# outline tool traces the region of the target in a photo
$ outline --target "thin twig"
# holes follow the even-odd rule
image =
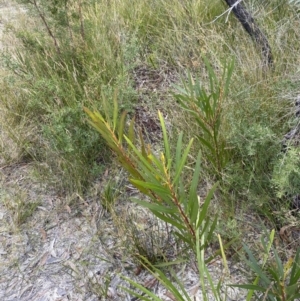
[[[225,22],[226,23],[228,22],[229,16],[231,12],[234,8],[236,6],[241,2],[244,0],[238,0],[234,5],[229,8],[220,15],[218,16],[212,21],[204,25],[208,25],[213,23],[224,15],[227,14],[227,16]]]

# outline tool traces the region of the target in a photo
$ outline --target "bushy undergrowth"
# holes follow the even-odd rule
[[[24,141],[25,153],[39,162],[46,163],[39,166],[39,170],[43,172],[44,176],[58,188],[68,192],[77,191],[82,192],[94,175],[101,171],[101,166],[110,160],[109,154],[101,140],[87,125],[82,114],[82,106],[88,104],[96,108],[101,109],[103,98],[112,98],[115,88],[119,89],[118,98],[123,109],[132,107],[136,97],[126,70],[130,68],[130,64],[124,61],[127,59],[126,47],[130,47],[130,40],[125,46],[111,30],[113,26],[109,20],[99,22],[105,14],[104,10],[93,3],[83,4],[79,1],[61,1],[23,1],[27,6],[34,19],[28,26],[17,30],[11,29],[16,35],[19,45],[14,54],[8,52],[3,54],[2,63],[15,74],[6,79],[6,89],[15,90],[14,99],[3,97],[2,105],[6,106],[6,111],[13,123],[23,122],[25,127],[32,131],[29,139]]]
[[[112,158],[117,158],[130,175],[132,184],[152,201],[135,200],[138,204],[147,208],[164,222],[172,225],[178,238],[193,249],[203,273],[208,273],[204,260],[204,249],[211,241],[217,225],[217,218],[210,217],[209,203],[216,202],[225,208],[229,200],[232,205],[234,217],[236,207],[250,209],[274,223],[272,212],[287,208],[282,200],[299,193],[299,149],[293,146],[283,153],[282,141],[294,119],[293,102],[299,91],[299,71],[300,57],[295,54],[295,49],[300,49],[300,26],[299,15],[293,6],[287,5],[285,1],[244,1],[269,39],[274,59],[274,69],[266,70],[262,65],[260,51],[231,14],[222,14],[226,7],[222,1],[180,1],[176,0],[154,1],[105,0],[93,1],[22,0],[30,17],[21,29],[8,26],[8,32],[16,37],[14,50],[2,51],[2,64],[6,73],[1,85],[1,151],[6,161],[31,160],[37,162],[37,169],[46,182],[67,193],[82,193]],[[158,156],[156,146],[147,146],[142,132],[134,127],[134,118],[126,123],[126,111],[132,118],[136,102],[149,108],[153,99],[164,113],[159,113],[164,151]],[[212,188],[204,201],[198,196],[200,178]],[[158,78],[150,79],[144,74],[136,73],[137,67],[144,71],[155,70]],[[89,115],[92,124],[102,135],[97,134],[87,123],[83,107]],[[17,155],[15,159],[8,151],[10,143],[17,145]],[[162,116],[172,116],[167,120],[173,129],[172,134]],[[105,197],[107,201],[115,198],[108,189]],[[185,131],[176,136],[176,127]],[[124,129],[128,127],[128,137],[123,137]],[[218,197],[213,199],[215,189]],[[139,93],[140,88],[147,92]],[[175,289],[173,294],[180,295]],[[282,265],[277,257],[277,264]]]
[[[193,1],[141,1],[135,2],[121,1],[50,1],[22,0],[33,19],[24,27],[10,30],[17,36],[18,46],[16,52],[3,53],[2,62],[12,73],[6,80],[5,90],[14,90],[13,98],[3,96],[2,101],[11,124],[22,123],[20,130],[28,128],[30,132],[22,141],[22,133],[13,133],[12,138],[18,137],[24,149],[20,154],[26,154],[43,163],[43,169],[61,189],[81,191],[87,184],[92,171],[98,173],[102,166],[94,162],[109,161],[105,147],[101,140],[86,124],[81,110],[83,105],[101,110],[103,99],[111,99],[117,89],[121,109],[131,109],[137,98],[137,93],[133,88],[132,71],[135,66],[146,65],[159,69],[161,62],[176,74],[184,74],[187,68],[206,85],[207,77],[202,57],[206,55],[215,70],[220,69],[222,60],[235,57],[236,65],[231,85],[230,96],[222,105],[224,110],[223,117],[222,136],[227,138],[228,146],[232,151],[232,163],[227,168],[232,171],[225,175],[226,181],[235,182],[235,174],[242,172],[238,186],[248,187],[255,182],[263,184],[272,168],[270,153],[275,156],[280,150],[280,137],[286,129],[284,125],[287,103],[279,100],[280,94],[272,89],[283,76],[296,69],[297,58],[291,55],[291,50],[297,47],[299,33],[294,25],[298,22],[293,9],[278,2],[262,6],[255,2],[251,3],[250,9],[258,5],[260,12],[256,16],[270,40],[276,62],[275,71],[268,74],[268,80],[263,77],[259,52],[233,16],[224,16],[216,19],[226,7],[218,1],[203,2]],[[296,37],[292,41],[286,40],[286,36]],[[285,69],[288,61],[290,70]],[[271,152],[265,152],[266,146]]]

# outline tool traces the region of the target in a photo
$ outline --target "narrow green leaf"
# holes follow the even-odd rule
[[[202,119],[197,116],[196,117],[195,119],[197,123],[204,132],[206,134],[211,138],[213,137],[210,130],[209,126],[204,122],[203,121]]]
[[[175,286],[173,286],[171,291],[176,298],[176,301],[178,300],[187,301],[192,301],[190,297],[183,284],[182,280],[178,278],[175,272],[171,269],[170,273],[171,273],[172,278],[176,280],[175,281],[181,290],[180,292]],[[182,294],[183,294],[185,298],[183,298]]]
[[[205,242],[205,246],[206,246],[212,241],[214,232],[216,228],[218,220],[218,216],[215,216],[214,221],[213,219],[213,223],[210,224],[209,220],[207,220],[208,225],[209,225],[208,229],[209,229],[208,233],[206,235]]]
[[[118,134],[118,138],[121,145],[122,143],[122,142],[124,131],[125,124],[127,113],[125,110],[121,115],[119,123]]]
[[[167,134],[166,128],[165,124],[164,119],[160,111],[158,111],[158,114],[160,121],[163,134],[164,145],[166,157],[167,161],[171,160],[170,149],[170,147]]]
[[[183,184],[183,182],[180,176],[179,179],[179,183],[178,187],[177,191],[178,189],[179,200],[180,204],[184,204],[185,200],[188,200],[187,193],[186,195],[186,190]]]
[[[284,270],[282,262],[278,255],[277,251],[274,248],[275,261],[277,266],[277,270],[276,268],[279,278],[283,279],[284,277]]]
[[[142,135],[142,131],[140,128],[139,134],[141,145],[141,152],[144,158],[148,160],[149,161],[147,158],[147,153],[145,143]]]
[[[182,143],[183,133],[181,132],[178,137],[176,148],[175,159],[175,170],[177,170],[179,168],[181,155],[182,149]],[[178,181],[176,181],[176,184],[174,181],[174,185],[177,185]]]
[[[97,120],[100,120],[100,122],[109,124],[106,122],[106,121],[105,117],[98,111],[94,111],[93,114],[94,114],[94,118]]]
[[[139,191],[145,195],[149,196],[150,197],[151,197],[151,193],[149,189],[146,188],[142,185],[140,185],[132,179],[130,179],[130,183],[132,183]],[[139,181],[142,182],[143,184],[143,181]]]
[[[181,94],[176,95],[178,94],[173,95],[176,97],[178,97],[176,96],[182,97],[187,95],[187,91],[186,89],[179,86],[180,85],[173,84],[172,85],[177,91],[181,93]]]
[[[185,165],[186,160],[188,155],[193,142],[193,139],[191,139],[183,154],[181,159],[176,170],[175,169],[175,174],[174,179],[172,183],[172,186],[174,186],[175,182],[176,184],[178,180]]]
[[[211,200],[213,196],[215,191],[219,184],[217,181],[210,190],[205,199],[204,203],[200,209],[201,210],[199,216],[197,220],[196,228],[199,228],[202,223],[207,215],[209,205]]]
[[[224,96],[226,97],[228,93],[231,80],[234,68],[235,63],[234,58],[233,58],[229,64],[226,64],[227,68],[226,72],[223,73],[227,76],[226,77],[224,92]]]
[[[184,242],[188,245],[193,249],[194,247],[194,240],[192,236],[187,234],[185,231],[184,234],[179,233],[181,232],[176,231],[175,230],[174,235],[178,237],[180,241]]]
[[[298,299],[299,297],[300,299],[300,293],[298,293],[292,296],[291,297],[288,301],[293,301]]]
[[[205,258],[205,262],[206,264],[210,262],[216,258],[216,257],[221,255],[221,251],[220,249],[216,251],[212,254],[214,255],[212,255],[206,259]],[[236,241],[238,240],[238,238],[234,238],[224,245],[223,246],[224,249],[226,249],[230,246]]]
[[[138,180],[131,179],[130,182],[137,187],[142,187],[148,190],[150,190],[154,192],[157,195],[164,200],[172,199],[172,197],[168,188],[163,186],[160,184],[156,184],[148,182],[146,182]]]
[[[201,250],[202,238],[200,235],[199,229],[201,227],[196,228],[196,250],[197,264],[199,272],[199,280],[202,290],[203,301],[207,301],[208,299],[206,292],[206,287],[205,270],[206,268],[204,256],[204,251],[202,248]],[[197,219],[199,219],[199,212],[198,215]]]
[[[204,111],[207,120],[210,121],[214,116],[213,106],[211,106],[211,100],[213,95],[212,94],[208,96],[205,95],[202,99],[202,102],[204,106],[203,109],[203,113]]]
[[[203,145],[207,147],[208,148],[210,152],[214,154],[215,152],[215,150],[211,143],[206,139],[205,139],[202,137],[198,135],[197,137]]]
[[[210,232],[211,225],[210,220],[206,218],[203,222],[200,228],[200,232],[201,242],[202,243],[201,248],[202,249],[206,248],[209,242],[210,242],[207,237],[208,237],[208,233]]]
[[[168,223],[176,228],[181,232],[186,230],[186,227],[179,217],[179,215],[177,212],[171,213],[167,213],[165,214],[158,211],[154,211],[150,209],[153,214],[157,217],[163,221]],[[169,215],[166,215],[167,214]]]
[[[99,123],[101,122],[96,123],[91,121],[88,121],[100,134],[107,144],[113,151],[118,152],[118,145],[116,145],[114,138],[112,135],[112,133],[109,129],[108,127],[109,125],[105,123]]]
[[[148,161],[148,160],[144,158],[143,154],[139,151],[137,149],[133,144],[130,139],[126,136],[124,136],[125,139],[128,144],[133,151],[137,156],[137,157],[140,160],[136,160],[136,157],[135,160],[141,169],[142,168],[145,174],[146,176],[147,174],[148,179],[152,179],[155,183],[155,177],[156,173],[154,168],[153,167]]]
[[[162,283],[165,288],[173,294],[176,299],[176,301],[185,301],[181,293],[161,270],[158,269],[148,261],[148,259],[142,256],[141,256],[143,265],[148,271],[152,273],[152,275],[158,279],[160,283]],[[174,278],[177,283],[180,287],[182,287],[181,283],[177,277],[175,276]],[[188,297],[187,301],[191,301],[188,296],[183,288],[183,293]],[[174,272],[173,274],[171,269],[171,275],[174,276]]]
[[[199,184],[200,172],[201,157],[201,153],[199,150],[198,154],[194,171],[192,181],[190,187],[188,201],[187,212],[189,212],[189,215],[191,223],[194,224],[197,218],[197,216],[199,208],[197,192],[198,182]]]
[[[263,267],[265,265],[268,259],[269,255],[269,254],[271,250],[275,235],[275,231],[276,230],[272,229],[271,233],[270,233],[268,242],[267,249],[266,249],[263,263]]]
[[[155,204],[144,201],[134,198],[131,199],[131,200],[136,203],[140,205],[145,208],[147,208],[154,212],[164,213],[168,213],[171,214],[176,212],[178,210],[175,208],[169,208],[162,204],[158,204],[158,203]]]
[[[129,278],[122,276],[120,277],[122,278],[138,289],[143,292],[146,296],[144,296],[141,294],[139,294],[130,289],[129,289],[126,287],[121,286],[121,289],[137,297],[142,300],[149,301],[162,301],[162,300],[149,290],[143,286],[134,281]],[[147,298],[150,297],[151,297],[151,299]]]
[[[217,288],[215,286],[215,282],[212,278],[209,271],[208,272],[207,266],[204,266],[204,270],[207,280],[208,278],[209,286],[210,288],[213,293],[214,296],[216,301],[220,301],[222,300],[220,296],[221,295],[220,291],[221,285],[221,280],[218,281]]]
[[[298,282],[300,278],[300,248],[298,248],[298,249],[295,256],[292,267],[290,279],[290,284],[293,284]]]
[[[153,265],[157,268],[161,268],[165,267],[172,266],[184,263],[186,263],[186,260],[184,259],[176,259],[178,260],[174,260],[170,262],[166,262],[160,263]]]
[[[143,179],[141,175],[134,165],[129,162],[128,163],[128,158],[124,157],[121,153],[118,157],[118,159],[121,165],[125,168],[132,178],[141,180]]]
[[[278,284],[279,282],[280,284],[281,278],[276,268],[276,270],[271,269],[273,268],[268,268],[267,270],[268,272]]]
[[[289,297],[294,297],[295,294],[299,293],[300,290],[299,283],[294,283],[296,284],[290,285],[285,287],[286,293],[286,294],[288,297],[289,300]],[[295,300],[294,298],[291,300]]]
[[[290,284],[298,283],[297,282],[299,281],[300,277],[300,265],[299,263],[297,264],[294,263],[293,268],[296,267],[294,268],[298,269],[297,271],[292,274],[291,273]],[[299,288],[300,290],[300,287]]]
[[[148,156],[147,158],[151,161],[154,166],[153,167],[155,171],[156,169],[156,176],[160,177],[162,179],[167,180],[165,172],[165,170],[167,167],[165,166],[166,162],[164,162],[164,156],[160,161],[153,153],[149,155]],[[163,157],[163,154],[162,155]]]
[[[187,92],[188,98],[193,100],[195,98],[194,91],[195,91],[194,87],[195,85],[194,80],[189,70],[188,72],[188,81],[186,85],[185,83],[185,88]]]
[[[257,282],[260,277],[268,286],[271,282],[271,281],[266,275],[263,271],[254,257],[252,253],[248,247],[244,244],[243,243],[244,250],[247,252],[249,259],[247,262],[247,263],[252,270],[256,273],[257,277],[255,281]],[[255,284],[257,284],[256,282]]]
[[[215,82],[217,85],[218,81],[218,80],[214,71],[211,65],[206,56],[202,56],[207,70],[208,70],[209,77],[210,83],[210,87],[211,91],[214,91],[215,86]]]
[[[108,103],[104,94],[102,90],[101,93],[102,101],[102,105],[104,113],[105,118],[104,118],[107,123],[108,123],[110,127],[113,127],[111,117],[111,108]]]
[[[118,96],[117,90],[115,90],[113,98],[114,109],[113,110],[113,132],[115,132],[118,122],[118,99],[117,94]]]

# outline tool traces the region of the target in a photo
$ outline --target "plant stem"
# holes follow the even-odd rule
[[[41,19],[45,26],[48,33],[52,39],[57,52],[60,56],[61,52],[59,46],[55,37],[49,25],[46,20],[45,16],[44,15],[40,9],[36,1],[37,0],[33,0],[33,2],[30,2],[33,4],[37,11]]]
[[[194,229],[190,223],[189,220],[181,206],[179,201],[174,191],[173,192],[173,188],[171,184],[172,183],[168,183],[169,188],[171,193],[172,198],[179,211],[180,215],[181,215],[183,220],[190,232],[193,238],[196,239],[196,234]]]

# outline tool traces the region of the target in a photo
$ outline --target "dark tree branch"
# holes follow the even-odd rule
[[[239,21],[247,32],[255,41],[261,48],[263,57],[264,63],[265,66],[272,67],[273,65],[273,58],[271,48],[267,39],[263,32],[260,29],[249,12],[247,12],[246,8],[237,0],[224,0],[229,7],[233,9],[232,10],[234,14]]]

